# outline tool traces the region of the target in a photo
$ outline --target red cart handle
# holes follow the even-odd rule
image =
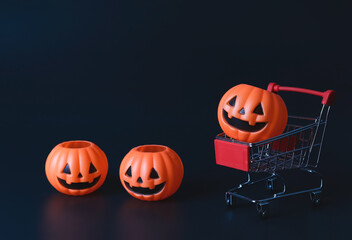
[[[290,87],[285,86],[281,86],[275,83],[272,82],[268,84],[267,91],[276,93],[280,91],[287,91],[304,93],[318,96],[322,97],[322,104],[326,105],[330,105],[330,106],[334,104],[336,97],[336,92],[333,90],[328,90],[324,92],[323,92],[312,90],[302,88]]]

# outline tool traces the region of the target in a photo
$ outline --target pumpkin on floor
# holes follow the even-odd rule
[[[91,142],[87,141],[67,141],[59,144],[52,150],[47,158],[45,168],[46,175],[52,186],[62,193],[69,195],[83,195],[88,194],[96,190],[104,183],[108,169],[108,162],[105,154],[98,146]]]
[[[183,164],[178,154],[168,147],[160,145],[144,145],[133,148],[124,158],[121,163],[119,172],[121,183],[129,194],[138,199],[149,201],[155,201],[167,198],[174,194],[180,186],[183,176]]]

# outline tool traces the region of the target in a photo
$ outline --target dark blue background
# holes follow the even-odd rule
[[[1,236],[5,239],[96,239],[116,238],[127,239],[235,238],[240,239],[261,238],[265,239],[342,238],[349,234],[351,207],[350,160],[351,76],[351,8],[343,1],[221,1],[87,0],[83,1],[3,0],[0,4],[0,58],[1,200]],[[307,195],[274,202],[271,207],[271,218],[263,221],[257,217],[254,206],[242,202],[237,209],[227,210],[223,198],[224,192],[240,181],[245,176],[242,172],[216,165],[213,147],[214,136],[221,131],[216,116],[218,102],[227,89],[239,83],[245,83],[264,88],[272,81],[284,85],[308,88],[323,91],[329,89],[338,90],[338,101],[332,111],[319,168],[326,180],[323,205],[318,209],[312,209]],[[122,158],[132,147],[149,143],[163,144],[171,147],[181,156],[185,169],[184,180],[178,192],[168,200],[151,203],[133,199],[121,186],[117,173]],[[64,196],[51,187],[46,178],[44,170],[45,160],[51,149],[61,141],[83,139],[93,141],[105,151],[109,160],[109,172],[107,180],[97,192],[85,197]],[[304,98],[299,94],[283,94],[290,112],[306,116],[316,116],[319,109],[319,97]]]

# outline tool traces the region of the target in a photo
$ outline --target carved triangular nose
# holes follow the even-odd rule
[[[243,115],[245,114],[245,109],[243,107],[240,111],[240,114]]]
[[[143,183],[142,179],[141,178],[140,176],[137,180],[138,183]]]
[[[82,178],[83,177],[81,173],[79,173],[78,178]]]

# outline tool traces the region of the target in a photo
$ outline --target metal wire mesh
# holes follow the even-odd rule
[[[281,170],[296,168],[317,167],[319,161],[320,153],[328,117],[330,107],[324,110],[324,104],[318,118],[310,118],[294,116],[289,116],[288,124],[283,134],[267,140],[256,143],[244,143],[231,139],[231,141],[248,145],[249,147],[249,172],[275,172]]]
[[[260,144],[250,147],[250,172],[273,172],[279,170],[304,167],[308,166],[309,161],[309,151],[312,145],[313,136],[316,129],[316,125],[309,128],[276,140],[265,144]],[[292,130],[299,129],[299,127],[292,125],[288,125],[285,132],[288,133],[292,132]],[[319,146],[319,144],[315,144],[315,146]]]

